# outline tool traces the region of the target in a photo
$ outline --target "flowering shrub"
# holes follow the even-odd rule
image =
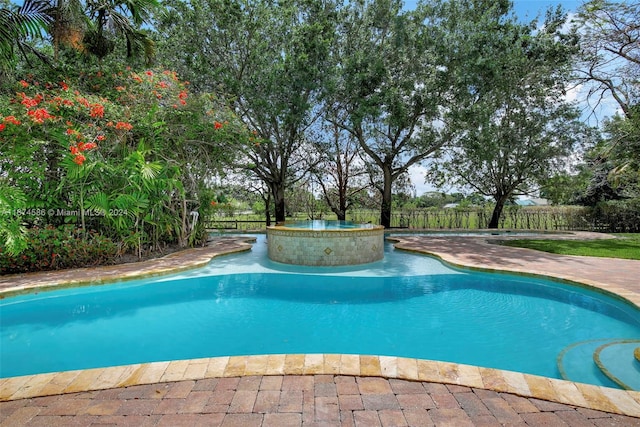
[[[193,229],[182,219],[209,202],[201,194],[204,180],[216,169],[222,171],[223,160],[234,155],[233,145],[246,141],[246,131],[240,120],[213,95],[194,96],[189,90],[189,84],[179,79],[174,71],[148,70],[140,73],[124,69],[119,71],[81,74],[78,78],[43,83],[30,76],[16,83],[14,96],[0,98],[0,146],[4,152],[0,159],[0,175],[26,196],[26,207],[45,214],[38,216],[12,217],[32,228],[73,223],[83,229],[93,228],[117,241],[120,247],[135,249],[140,255],[144,248],[159,247],[161,243],[193,244]],[[35,268],[46,260],[24,262]]]
[[[83,95],[78,90],[74,90],[65,82],[41,84],[32,79],[20,81],[15,95],[2,110],[10,113],[5,115],[0,112],[0,142],[18,145],[40,145],[42,150],[47,151],[47,158],[51,163],[54,157],[66,156],[80,167],[87,160],[86,153],[97,148],[97,142],[105,140],[108,134],[114,134],[110,129],[109,116],[117,117],[122,114],[122,107],[112,103],[104,98],[93,95]],[[48,145],[53,142],[64,143],[67,149],[57,153],[57,156],[52,156],[52,148]]]

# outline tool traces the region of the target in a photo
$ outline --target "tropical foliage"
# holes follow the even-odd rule
[[[4,154],[0,163],[3,191],[3,233],[9,250],[16,252],[25,247],[21,242],[27,228],[75,224],[87,237],[92,229],[117,242],[119,255],[132,249],[141,256],[143,252],[172,244],[187,246],[203,239],[202,230],[192,212],[209,205],[204,182],[211,172],[233,157],[230,148],[243,139],[244,128],[213,94],[192,95],[187,82],[181,81],[173,71],[149,69],[140,73],[125,69],[109,75],[100,72],[84,75],[74,81],[40,82],[32,78],[17,82],[14,96],[3,98],[0,119],[0,146]],[[86,87],[100,87],[100,95],[88,93]]]

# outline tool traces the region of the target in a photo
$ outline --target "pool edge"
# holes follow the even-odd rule
[[[606,412],[635,417],[640,417],[640,392],[622,390],[515,372],[447,362],[397,357],[338,354],[288,354],[276,355],[232,356],[139,364],[13,377],[0,379],[0,402],[72,393],[85,392],[140,385],[228,377],[283,375],[338,375],[408,380],[456,385],[507,393]]]

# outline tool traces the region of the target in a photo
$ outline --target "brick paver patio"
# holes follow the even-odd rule
[[[159,426],[173,427],[186,426],[290,427],[297,426],[449,426],[455,427],[474,426],[618,426],[623,427],[640,426],[640,418],[636,418],[493,391],[453,385],[382,378],[333,375],[320,375],[292,376],[249,376],[172,382],[18,400],[0,403],[0,425],[5,426]]]

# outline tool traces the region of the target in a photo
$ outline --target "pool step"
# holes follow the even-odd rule
[[[557,358],[557,364],[560,374],[564,380],[594,384],[609,387],[619,388],[621,387],[607,377],[597,366],[593,360],[593,355],[596,349],[602,345],[614,341],[607,339],[598,339],[578,342],[570,345],[561,351]]]
[[[594,353],[593,357],[596,364],[605,375],[624,389],[631,390],[640,391],[640,362],[634,355],[634,351],[640,347],[640,340],[619,340],[610,343],[606,343],[598,347]]]
[[[590,383],[609,387],[640,391],[640,361],[635,358],[634,351],[640,344],[640,340],[622,339],[600,339],[577,342],[567,347],[560,352],[557,358],[557,365],[562,378],[572,381]]]

